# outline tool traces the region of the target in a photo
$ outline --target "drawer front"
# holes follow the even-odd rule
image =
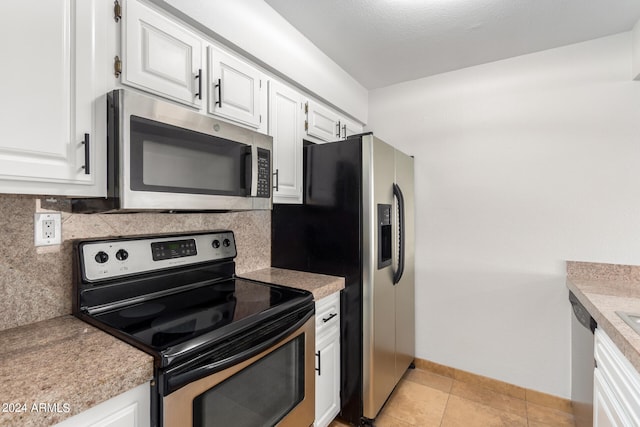
[[[340,321],[340,293],[337,292],[321,299],[316,302],[316,337],[335,328],[339,329]]]
[[[637,370],[633,367],[607,335],[600,329],[596,329],[595,336],[595,357],[598,369],[628,415],[633,421],[634,425],[640,425],[640,375]]]

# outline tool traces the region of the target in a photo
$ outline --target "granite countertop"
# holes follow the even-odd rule
[[[52,425],[151,380],[153,376],[153,357],[72,316],[68,315],[6,330],[0,332],[0,404],[12,404],[12,407],[0,408],[0,426],[45,426]],[[49,411],[37,411],[39,404],[51,404]],[[26,412],[15,412],[15,403],[26,406]]]
[[[596,321],[599,327],[610,337],[620,350],[636,369],[640,372],[640,335],[636,332],[617,315],[616,311],[640,314],[640,266],[626,266],[622,265],[576,262],[567,262],[567,286],[585,307]]]
[[[341,290],[345,287],[345,278],[319,274],[276,268],[266,268],[238,275],[243,278],[291,287],[309,291],[313,294],[315,301]]]

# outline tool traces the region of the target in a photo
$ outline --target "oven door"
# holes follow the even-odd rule
[[[301,326],[268,348],[248,359],[189,383],[162,398],[162,427],[208,427],[219,426],[252,427],[272,426],[291,427],[311,426],[314,422],[315,404],[314,346],[315,342],[315,316],[311,316]],[[195,365],[191,367],[196,371],[204,367]]]

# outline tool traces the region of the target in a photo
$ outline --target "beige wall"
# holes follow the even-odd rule
[[[173,214],[144,213],[132,214],[70,214],[68,202],[58,203],[62,211],[62,245],[36,248],[33,242],[33,219],[39,199],[33,197],[0,195],[0,330],[44,320],[71,313],[72,289],[72,240],[77,239],[112,236],[221,229],[229,229],[234,231],[238,247],[237,272],[246,272],[270,266],[270,233],[271,211],[258,211],[223,213]]]
[[[464,69],[377,90],[370,92],[370,128],[382,139],[415,156],[416,184],[416,357],[561,397],[570,397],[570,311],[565,283],[565,259],[620,264],[640,264],[640,83],[630,80],[631,32]]]

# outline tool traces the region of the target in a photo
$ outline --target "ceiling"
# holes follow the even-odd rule
[[[294,0],[264,0],[274,9],[366,88],[371,89],[480,64],[593,39],[631,30],[640,17],[640,0]]]

